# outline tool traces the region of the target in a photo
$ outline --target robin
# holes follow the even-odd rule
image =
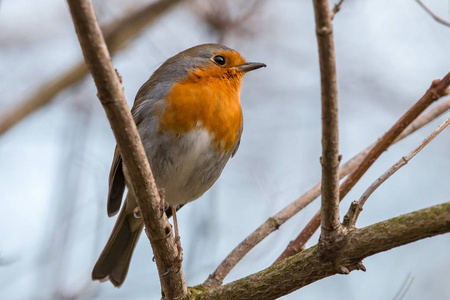
[[[241,82],[245,73],[265,66],[265,64],[248,62],[236,51],[220,44],[204,44],[187,49],[170,58],[161,65],[138,91],[131,111],[139,133],[157,185],[164,193],[164,199],[173,210],[166,212],[168,216],[175,213],[177,208],[202,196],[217,180],[230,157],[234,156],[239,146],[243,125],[240,97]],[[93,280],[105,281],[109,279],[115,287],[120,287],[126,278],[132,254],[144,225],[137,212],[137,203],[132,193],[128,192],[125,202],[116,222],[110,237],[92,272]],[[109,188],[107,208],[108,216],[113,216],[119,211],[126,183],[123,171],[121,155],[116,147],[109,177]],[[176,230],[175,218],[174,214],[174,225]]]

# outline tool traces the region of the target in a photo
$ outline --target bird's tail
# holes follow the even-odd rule
[[[116,222],[110,237],[105,247],[95,265],[92,272],[92,279],[95,280],[105,281],[109,279],[115,287],[120,287],[123,283],[127,274],[133,252],[143,228],[143,224],[142,220],[136,219],[132,210],[126,208],[129,203],[125,203]]]

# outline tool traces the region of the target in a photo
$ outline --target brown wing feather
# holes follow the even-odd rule
[[[109,186],[107,206],[108,217],[114,216],[119,211],[121,204],[125,187],[125,176],[124,178],[122,159],[117,146],[116,146],[114,154],[113,160],[110,171],[109,180]],[[137,109],[142,102],[146,101],[146,96],[148,92],[148,88],[145,84],[139,91],[136,97],[135,102],[131,111],[133,115],[137,127],[141,121],[143,116],[137,113]],[[154,86],[150,84],[151,87]]]
[[[241,126],[238,133],[238,139],[237,144],[234,149],[232,153],[232,156],[230,157],[234,157],[234,156],[238,150],[240,145],[240,139],[242,134],[243,128],[243,119],[241,122]]]
[[[125,179],[122,166],[122,159],[117,146],[116,146],[113,160],[112,165],[110,170],[109,181],[109,187],[107,207],[107,212],[109,217],[114,215],[119,211],[121,204],[125,187]]]

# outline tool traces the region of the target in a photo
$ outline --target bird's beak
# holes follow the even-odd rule
[[[266,67],[266,64],[262,63],[252,62],[247,62],[247,63],[234,67],[243,72],[247,72],[258,69],[262,67]]]

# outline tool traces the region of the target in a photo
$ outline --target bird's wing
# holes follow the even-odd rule
[[[237,144],[234,149],[232,153],[232,156],[230,157],[234,157],[234,156],[237,152],[239,148],[240,143],[240,139],[237,143]]]
[[[123,171],[123,166],[122,159],[121,155],[117,146],[116,146],[112,163],[110,171],[109,180],[109,188],[107,202],[107,212],[110,217],[114,215],[119,211],[121,204],[126,183],[125,182],[125,177]],[[134,104],[131,110],[134,119],[137,127],[145,116],[139,113],[139,108],[146,99],[146,97],[149,91],[153,86],[152,84],[144,84],[137,93]]]
[[[155,114],[161,113],[163,108],[164,98],[173,84],[174,80],[165,80],[165,78],[160,78],[163,72],[158,69],[154,74],[139,90],[136,96],[131,112],[138,129],[140,124],[144,119],[155,118]],[[116,147],[109,177],[109,189],[107,207],[108,216],[113,216],[118,212],[120,208],[125,187],[125,179],[123,171],[122,159],[117,146]],[[158,110],[154,111],[157,102],[159,102]]]
[[[234,157],[234,156],[237,152],[239,148],[240,144],[240,139],[242,134],[243,128],[243,120],[242,118],[241,125],[241,126],[238,133],[237,134],[239,138],[234,149],[233,148],[232,156],[230,157]]]
[[[110,217],[116,214],[120,208],[126,183],[123,169],[122,157],[117,146],[116,146],[109,176],[109,188],[107,204],[107,212]],[[138,127],[141,122],[144,118],[153,118],[152,110],[144,106],[153,106],[155,101],[146,97],[147,92],[145,88],[141,88],[136,97],[134,105],[131,111],[135,122]],[[141,109],[146,108],[148,109]]]

